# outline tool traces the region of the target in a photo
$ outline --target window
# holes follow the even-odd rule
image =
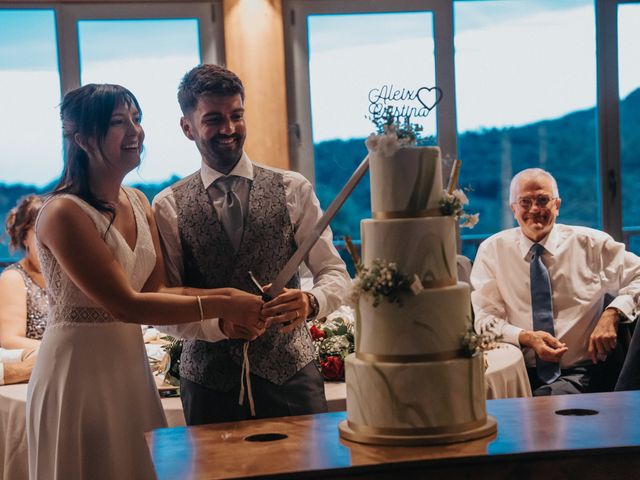
[[[21,197],[30,193],[45,193],[51,189],[62,170],[63,160],[59,106],[62,93],[89,82],[123,84],[136,95],[143,109],[143,125],[146,131],[145,150],[142,166],[127,177],[126,184],[137,184],[150,198],[176,176],[183,176],[199,168],[199,156],[179,130],[180,113],[176,95],[179,80],[186,71],[200,62],[223,63],[221,2],[181,4],[110,4],[52,4],[48,8],[43,4],[36,9],[0,7],[0,104],[4,107],[0,119],[0,216],[2,220]],[[4,241],[0,246],[0,261],[12,259]]]
[[[640,183],[640,53],[637,48],[640,43],[640,32],[638,28],[640,24],[640,3],[619,4],[618,13],[619,89],[621,170],[622,190],[622,222],[625,239],[633,253],[640,254],[640,203],[637,199],[637,190]]]
[[[290,112],[294,132],[301,132],[292,149],[295,167],[315,181],[316,191],[323,207],[327,207],[368,152],[363,141],[376,129],[370,117],[382,108],[421,108],[415,97],[420,88],[453,84],[444,80],[453,64],[440,61],[452,44],[437,27],[437,18],[452,13],[433,2],[395,2],[380,6],[380,11],[369,3],[367,12],[358,12],[363,2],[294,2],[289,31],[308,48],[303,52],[292,51],[289,89],[295,91],[296,98],[309,98],[298,102]],[[450,152],[456,151],[453,142],[453,88],[443,88],[442,101],[424,117],[415,117],[411,120],[424,127],[422,134],[426,142],[448,146]],[[331,224],[338,245],[342,236],[348,235],[357,240],[360,236],[360,220],[370,216],[370,198],[369,181],[366,175]],[[436,102],[436,91],[423,90],[420,100],[432,107]],[[394,93],[403,100],[392,100]]]
[[[61,156],[62,143],[58,107],[60,100],[60,88],[56,42],[55,13],[53,9],[25,10],[7,10],[0,10],[0,103],[2,110],[0,117],[0,213],[4,219],[8,210],[14,205],[13,199],[24,195],[36,188],[43,188],[60,173],[62,165]],[[7,256],[5,245],[0,245],[0,258]]]
[[[200,168],[200,157],[198,152],[184,135],[179,127],[180,110],[176,97],[177,87],[183,74],[200,62],[198,35],[198,21],[194,19],[172,19],[148,20],[82,20],[78,22],[78,38],[80,54],[80,71],[81,83],[114,83],[126,86],[137,97],[143,112],[143,125],[145,132],[145,151],[140,168],[130,173],[124,183],[162,183],[173,177],[183,177]],[[130,49],[130,43],[135,37],[135,49]]]
[[[564,223],[599,227],[599,209],[596,110],[595,14],[593,0],[571,0],[562,2],[533,0],[455,2],[455,30],[458,149],[462,165],[460,185],[473,189],[468,194],[472,210],[480,211],[480,221],[473,231],[462,230],[463,253],[473,259],[477,244],[488,235],[516,225],[509,204],[509,183],[514,174],[526,168],[537,167],[550,171],[556,179],[563,200],[560,219]]]
[[[294,167],[313,180],[324,207],[365,153],[362,118],[349,118],[348,109],[363,110],[356,95],[330,96],[337,83],[349,91],[354,76],[365,91],[366,81],[384,71],[384,62],[395,62],[397,58],[381,55],[377,62],[362,63],[366,49],[384,51],[384,45],[407,37],[407,45],[432,37],[436,51],[425,48],[416,56],[408,45],[405,57],[417,65],[434,64],[436,85],[442,87],[450,104],[439,104],[435,118],[438,143],[444,151],[462,159],[460,186],[470,186],[470,210],[481,214],[479,224],[472,230],[461,230],[462,253],[473,258],[478,244],[493,232],[515,225],[508,201],[509,179],[522,168],[539,167],[549,170],[557,178],[562,199],[561,222],[606,229],[616,238],[622,238],[616,184],[621,162],[616,147],[618,139],[618,111],[610,112],[612,96],[617,97],[617,58],[610,39],[618,34],[615,16],[610,15],[619,5],[622,156],[625,234],[632,240],[640,228],[637,211],[631,208],[638,167],[637,148],[629,145],[636,130],[635,109],[628,108],[631,92],[638,88],[637,64],[637,0],[598,1],[588,0],[456,0],[433,2],[337,2],[333,0],[289,0],[285,2],[285,31],[287,48],[290,132]],[[337,236],[348,230],[355,238],[360,219],[369,217],[366,194],[358,190],[351,200],[359,206],[344,206],[346,221],[332,225]],[[399,23],[399,19],[417,18],[421,15],[433,16],[431,22]],[[350,56],[337,53],[341,48],[352,49]],[[327,128],[340,125],[337,133],[327,134]]]

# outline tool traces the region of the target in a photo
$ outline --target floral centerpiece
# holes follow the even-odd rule
[[[344,379],[344,363],[346,356],[355,351],[354,340],[354,321],[353,310],[347,306],[343,306],[324,319],[313,321],[310,327],[310,331],[323,377],[327,380],[339,381]]]
[[[165,383],[176,386],[179,386],[180,382],[180,361],[183,345],[183,341],[167,335],[161,338],[167,342],[163,347],[168,354],[170,361],[169,367],[166,372],[165,377]]]

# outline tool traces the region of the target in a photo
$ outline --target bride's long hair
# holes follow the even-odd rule
[[[61,178],[51,194],[71,193],[82,199],[101,212],[109,212],[112,223],[115,217],[115,208],[110,203],[103,201],[95,196],[90,189],[89,155],[78,143],[75,139],[77,133],[83,138],[95,138],[100,154],[104,154],[102,149],[114,109],[121,105],[134,106],[142,116],[142,112],[136,97],[127,89],[119,85],[109,84],[88,84],[69,92],[65,95],[61,105],[61,116],[65,148],[65,163]]]

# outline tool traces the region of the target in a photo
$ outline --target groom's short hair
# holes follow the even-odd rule
[[[222,66],[211,64],[203,64],[195,67],[185,74],[180,83],[178,90],[178,101],[182,111],[185,115],[195,109],[199,98],[207,96],[229,96],[240,94],[244,101],[244,88],[242,82],[238,76],[234,73]]]

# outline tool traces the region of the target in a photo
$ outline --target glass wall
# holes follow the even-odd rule
[[[502,0],[498,1],[455,1],[455,52],[458,149],[462,165],[459,185],[469,188],[470,210],[480,212],[480,221],[474,230],[462,230],[463,253],[473,259],[478,243],[488,235],[515,225],[509,202],[509,183],[514,174],[525,168],[539,167],[553,173],[563,199],[559,222],[596,227],[600,225],[596,101],[595,11],[593,0]]]
[[[636,254],[640,254],[640,203],[637,198],[638,185],[640,185],[640,51],[638,47],[640,43],[640,3],[619,4],[618,11],[618,27],[620,114],[621,172],[622,186],[622,219],[624,236],[631,250]]]
[[[181,114],[176,95],[178,84],[184,73],[200,62],[198,27],[198,19],[155,19],[151,20],[83,20],[78,22],[81,83],[114,83],[123,85],[132,91],[140,103],[143,113],[143,127],[145,131],[145,151],[141,167],[127,176],[125,183],[144,183],[146,189],[154,189],[155,184],[166,182],[173,177],[182,177],[198,169],[200,164],[200,157],[193,145],[183,134],[179,125]],[[135,38],[135,48],[130,47]]]
[[[146,132],[145,151],[141,167],[126,177],[125,183],[137,186],[151,199],[162,188],[199,168],[200,157],[192,144],[182,133],[179,124],[181,114],[176,97],[178,84],[185,72],[201,62],[222,63],[221,4],[206,2],[143,4],[127,4],[116,8],[107,3],[94,2],[86,4],[52,2],[49,8],[13,8],[0,6],[0,106],[0,219],[4,220],[9,210],[25,194],[49,192],[59,177],[63,166],[62,137],[59,113],[62,92],[87,83],[117,83],[129,88],[137,97],[143,109],[143,126]],[[6,238],[0,245],[0,263],[17,257],[9,255]]]
[[[315,161],[315,186],[323,208],[327,207],[367,153],[364,141],[376,128],[371,118],[390,106],[396,115],[421,106],[417,98],[419,88],[435,86],[435,69],[433,25],[434,17],[433,12],[421,12],[312,15],[308,16],[309,72],[312,129]],[[371,216],[369,179],[367,174],[330,225],[337,241],[345,235],[360,239],[360,220]],[[436,143],[436,119],[435,110],[423,117],[413,115],[412,120],[424,128],[422,135],[426,143]],[[431,106],[435,101],[436,91],[420,91],[421,100]]]
[[[62,168],[62,143],[58,107],[60,100],[60,88],[56,39],[56,22],[54,10],[0,10],[0,101],[2,112],[0,116],[0,215],[4,234],[4,220],[8,211],[26,194],[46,191],[53,180],[59,176]],[[0,259],[11,257],[7,247],[8,241],[4,236],[0,246]]]

